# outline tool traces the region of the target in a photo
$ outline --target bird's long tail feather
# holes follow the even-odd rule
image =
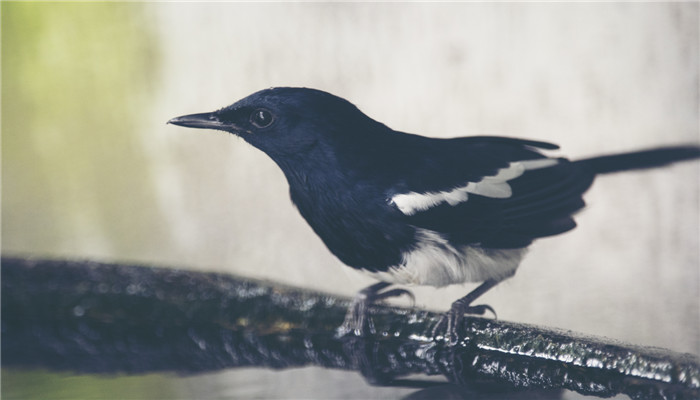
[[[700,158],[700,146],[682,146],[666,147],[640,151],[611,155],[594,157],[576,161],[576,163],[584,164],[598,174],[616,172],[635,169],[641,169],[658,167],[679,161]]]

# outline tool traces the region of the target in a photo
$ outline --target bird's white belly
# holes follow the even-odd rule
[[[434,231],[418,228],[416,236],[418,243],[416,247],[403,255],[401,264],[390,267],[387,271],[379,272],[366,272],[377,279],[386,282],[411,285],[427,285],[439,287],[466,282],[479,282],[489,279],[500,280],[512,276],[526,253],[527,248],[505,249],[486,249],[476,245],[453,246],[441,235]]]

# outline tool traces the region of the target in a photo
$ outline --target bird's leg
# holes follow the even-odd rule
[[[471,305],[472,302],[499,283],[500,280],[491,279],[486,281],[465,296],[453,302],[449,311],[442,315],[432,331],[433,338],[440,333],[442,325],[446,325],[445,330],[445,335],[451,345],[455,345],[459,337],[459,329],[461,328],[463,319],[465,314],[483,315],[488,311],[492,312],[496,317],[496,311],[488,305]]]
[[[346,315],[344,322],[338,329],[338,335],[343,336],[351,332],[359,336],[363,336],[369,334],[374,333],[374,327],[371,319],[368,314],[369,306],[376,302],[387,298],[400,296],[405,294],[415,301],[415,299],[412,293],[403,289],[394,289],[381,292],[392,284],[385,282],[378,282],[362,290],[354,297],[353,302]]]

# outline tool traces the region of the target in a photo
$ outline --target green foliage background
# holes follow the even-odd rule
[[[3,253],[54,254],[79,245],[76,238],[85,234],[98,246],[117,253],[125,246],[132,246],[145,241],[133,224],[153,222],[155,210],[142,206],[153,203],[144,151],[135,147],[139,110],[147,110],[150,92],[157,83],[158,53],[143,4],[110,2],[94,3],[2,2],[2,158],[2,237]],[[157,375],[122,377],[76,375],[38,371],[27,372],[3,368],[2,373],[2,399],[95,399],[174,398],[176,394],[167,376]],[[105,240],[101,228],[121,231]],[[118,211],[126,206],[132,211],[126,217]]]

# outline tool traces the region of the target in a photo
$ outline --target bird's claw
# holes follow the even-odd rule
[[[355,297],[352,304],[348,310],[343,323],[337,330],[337,336],[341,337],[353,332],[357,336],[365,336],[376,332],[372,319],[369,316],[369,307],[376,302],[384,300],[388,298],[404,295],[410,298],[412,307],[415,303],[415,296],[410,291],[403,289],[396,289],[381,291],[390,284],[378,283],[360,291]]]
[[[487,311],[492,313],[497,320],[497,315],[494,309],[490,306],[485,304],[477,305],[473,305],[460,301],[461,299],[454,302],[449,310],[442,315],[432,330],[433,339],[442,336],[447,340],[449,345],[456,345],[460,338],[461,331],[463,328],[463,320],[465,315],[484,315]]]

